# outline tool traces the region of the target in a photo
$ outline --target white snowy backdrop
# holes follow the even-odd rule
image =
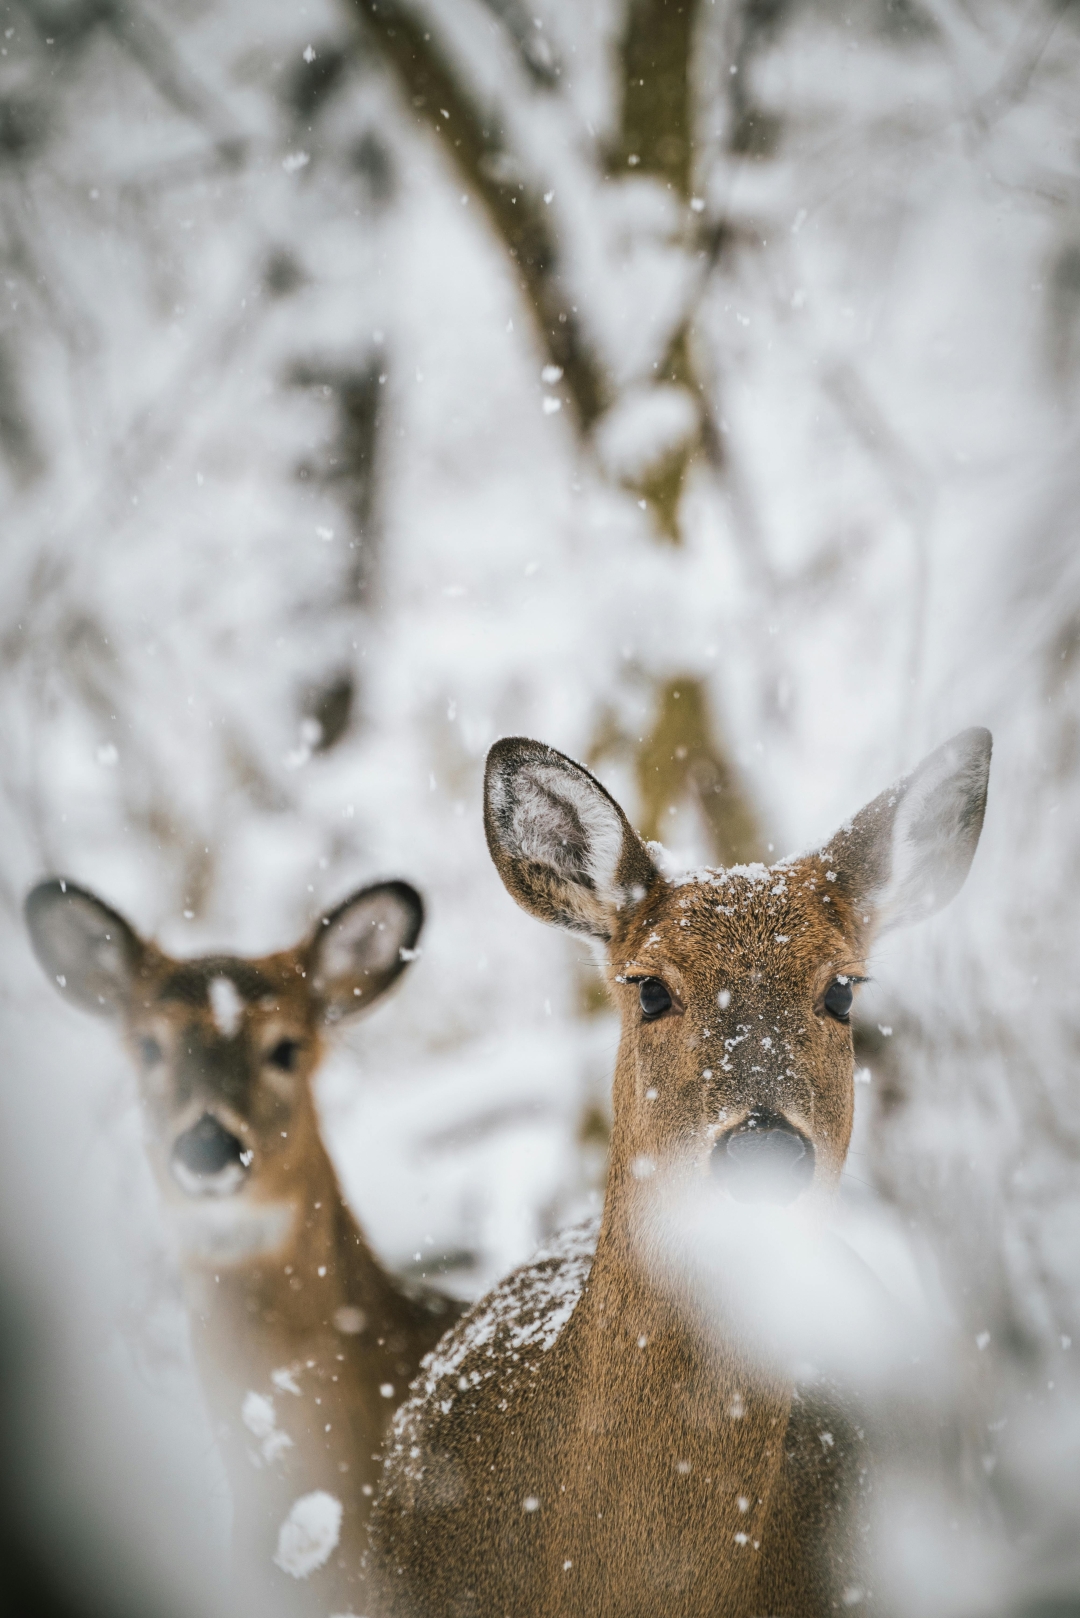
[[[906,1232],[959,1344],[944,1480],[913,1494],[882,1578],[898,1614],[1055,1616],[1080,1610],[1080,994],[1080,535],[1080,8],[1063,0],[358,0],[354,1],[4,0],[0,7],[0,656],[3,668],[0,916],[8,1063],[0,1100],[2,1246],[13,1303],[36,1321],[53,1370],[16,1505],[85,1585],[109,1589],[114,1543],[150,1588],[212,1601],[228,1507],[190,1368],[178,1295],[140,1151],[134,1089],[112,1032],[62,1007],[30,957],[19,918],[24,890],[52,870],[91,886],[174,952],[261,952],[296,941],[320,908],[377,875],[411,879],[429,903],[422,955],[394,999],[348,1035],[322,1075],[327,1135],[353,1201],[388,1260],[405,1270],[440,1258],[456,1290],[475,1294],[603,1186],[606,1087],[617,1035],[583,951],[514,910],[490,866],[479,821],[483,754],[500,733],[533,734],[591,763],[646,833],[695,864],[808,846],[954,729],[987,723],[997,739],[985,835],[967,890],[936,922],[883,948],[863,1011],[853,1187]]]

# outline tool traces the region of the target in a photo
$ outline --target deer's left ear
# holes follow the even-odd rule
[[[322,1004],[324,1021],[336,1022],[364,1008],[383,995],[406,968],[413,956],[424,918],[422,901],[416,890],[402,880],[376,884],[354,894],[318,923],[307,948],[308,970],[312,990]]]
[[[948,904],[964,883],[978,843],[985,810],[992,741],[988,730],[973,727],[956,735],[933,752],[912,771],[859,812],[822,851],[822,857],[835,873],[839,889],[855,906],[858,928],[878,933],[922,920]]]
[[[89,1012],[106,1016],[121,1016],[127,1008],[148,948],[122,916],[89,891],[66,879],[58,878],[42,881],[28,895],[23,908],[31,942],[39,963],[66,997]]]

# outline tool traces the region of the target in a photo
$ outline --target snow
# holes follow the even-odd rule
[[[737,864],[722,868],[703,867],[695,870],[686,871],[671,879],[674,886],[702,885],[722,888],[737,886],[741,879],[753,887],[771,879],[774,871],[760,862],[752,862],[747,864]],[[772,890],[775,892],[784,892],[782,884]]]
[[[276,1427],[276,1418],[272,1400],[253,1391],[249,1391],[245,1396],[241,1410],[243,1422],[255,1436],[261,1439],[267,1437]]]
[[[289,1434],[277,1426],[277,1417],[272,1399],[253,1390],[249,1390],[245,1395],[241,1408],[241,1417],[245,1426],[259,1441],[259,1453],[251,1457],[257,1466],[260,1459],[268,1465],[278,1461],[294,1444]],[[283,1387],[277,1379],[280,1373],[275,1373],[272,1377],[275,1387]],[[299,1389],[294,1385],[288,1390],[299,1393]]]
[[[537,1348],[542,1354],[554,1346],[576,1308],[589,1273],[599,1231],[599,1218],[594,1216],[560,1232],[539,1247],[528,1263],[503,1281],[459,1321],[423,1361],[410,1396],[394,1414],[388,1466],[392,1472],[396,1460],[409,1472],[409,1456],[427,1408],[436,1408],[448,1415],[461,1388],[457,1375],[466,1359],[483,1349],[493,1361],[501,1354],[519,1354],[524,1348]]]
[[[276,1565],[296,1579],[306,1578],[326,1563],[338,1543],[343,1512],[341,1502],[334,1496],[321,1489],[297,1498],[280,1530],[274,1560]]]
[[[291,1393],[298,1396],[302,1393],[296,1378],[297,1367],[282,1367],[271,1371],[271,1382],[278,1391]]]
[[[692,395],[684,388],[667,385],[629,388],[621,396],[619,401],[602,419],[597,430],[597,449],[602,463],[610,476],[631,482],[694,437],[698,423]]]
[[[686,1300],[703,1328],[741,1346],[755,1364],[772,1368],[808,1386],[824,1378],[872,1399],[894,1395],[917,1375],[920,1399],[927,1410],[943,1392],[950,1377],[948,1348],[952,1327],[940,1293],[924,1277],[899,1224],[868,1197],[845,1197],[826,1226],[810,1208],[739,1204],[703,1181],[680,1187],[657,1184],[650,1215],[636,1241],[641,1261],[660,1294]],[[832,1433],[821,1433],[823,1446],[833,1445]]]
[[[333,1319],[336,1329],[344,1335],[359,1335],[366,1327],[366,1318],[363,1311],[353,1306],[341,1306],[335,1311]]]

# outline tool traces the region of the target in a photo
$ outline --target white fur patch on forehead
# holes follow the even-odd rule
[[[598,793],[589,777],[578,778],[559,767],[537,764],[519,770],[514,781],[514,805],[510,830],[520,856],[552,867],[562,875],[573,878],[587,877],[601,899],[617,904],[622,896],[617,890],[615,878],[623,850],[624,829],[616,810]]]
[[[216,976],[210,982],[208,992],[213,1021],[219,1033],[226,1039],[232,1039],[239,1029],[244,1010],[244,1001],[232,980],[224,976]]]

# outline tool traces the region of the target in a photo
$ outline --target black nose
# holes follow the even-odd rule
[[[238,1171],[240,1176],[246,1171],[248,1155],[239,1140],[222,1126],[215,1117],[207,1113],[176,1139],[173,1149],[174,1165],[178,1165],[190,1175],[203,1179],[213,1179],[232,1168]]]
[[[778,1115],[756,1112],[716,1142],[712,1155],[710,1168],[714,1178],[738,1200],[746,1202],[760,1201],[781,1204],[789,1203],[808,1185],[813,1176],[815,1157],[813,1145],[803,1134]]]

